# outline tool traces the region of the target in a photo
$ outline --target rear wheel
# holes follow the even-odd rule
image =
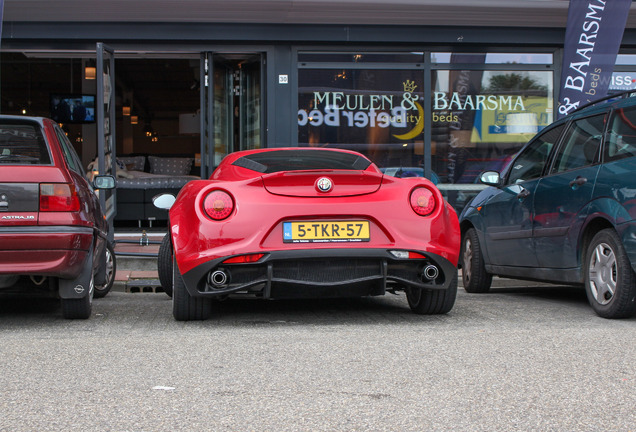
[[[212,304],[210,298],[194,297],[189,294],[177,265],[173,261],[173,295],[172,299],[173,305],[173,316],[177,321],[204,320],[210,317],[212,310]]]
[[[91,270],[88,293],[83,298],[71,298],[61,299],[62,314],[65,319],[87,319],[91,316],[92,310],[92,302],[94,294],[94,276]],[[89,261],[89,265],[93,265]]]
[[[469,228],[462,238],[461,251],[460,255],[462,262],[462,280],[465,291],[472,293],[484,293],[489,291],[492,281],[492,275],[488,273],[485,268],[483,255],[477,233],[474,228]]]
[[[409,306],[414,313],[426,315],[445,314],[449,312],[453,307],[456,299],[457,291],[457,276],[455,275],[447,290],[435,290],[411,288],[406,288],[406,294]]]
[[[172,298],[173,292],[173,284],[172,280],[173,268],[173,258],[172,247],[169,233],[164,236],[158,252],[158,260],[157,264],[159,280],[165,293]]]
[[[105,279],[105,283],[102,285],[95,285],[94,298],[102,298],[106,296],[109,292],[114,284],[116,271],[116,259],[114,251],[110,243],[108,241],[106,248]]]
[[[594,236],[587,250],[585,272],[585,284],[588,301],[598,315],[605,318],[625,318],[633,316],[636,312],[636,277],[620,239],[614,229],[604,229]]]

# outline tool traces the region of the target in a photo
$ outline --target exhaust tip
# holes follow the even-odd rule
[[[424,279],[428,281],[436,279],[439,275],[439,269],[434,265],[430,264],[426,266],[425,266],[422,272],[422,276]]]
[[[212,272],[208,274],[208,282],[212,287],[219,288],[227,285],[229,279],[229,275],[224,269],[219,269]]]

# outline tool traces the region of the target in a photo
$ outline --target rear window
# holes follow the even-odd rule
[[[282,171],[319,170],[331,169],[338,170],[364,170],[372,164],[367,158],[354,154],[323,150],[281,150],[279,151],[269,151],[247,155],[236,160],[233,165],[238,166],[262,173],[272,173]]]
[[[0,165],[51,165],[51,157],[39,124],[31,122],[9,121],[0,122]]]

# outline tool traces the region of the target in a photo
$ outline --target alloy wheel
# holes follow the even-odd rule
[[[591,292],[594,298],[599,304],[604,305],[608,304],[613,298],[616,291],[617,281],[617,267],[615,254],[611,247],[606,243],[599,243],[591,254],[588,274]]]
[[[473,250],[472,243],[469,237],[466,236],[464,244],[464,248],[462,268],[462,272],[464,279],[465,283],[471,280],[472,272],[472,268]]]

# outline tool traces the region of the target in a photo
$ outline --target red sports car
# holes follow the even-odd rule
[[[63,317],[85,319],[91,315],[93,296],[104,296],[112,285],[115,259],[108,241],[108,227],[93,187],[113,188],[116,180],[111,176],[97,176],[91,186],[86,179],[82,164],[65,134],[56,123],[49,119],[34,117],[0,116],[0,293],[34,291],[44,292],[61,297]]]
[[[368,296],[404,290],[412,311],[421,314],[441,314],[449,312],[454,305],[457,289],[457,265],[460,243],[460,232],[456,213],[432,183],[424,178],[397,178],[383,175],[376,165],[359,153],[341,150],[308,148],[279,148],[244,151],[227,155],[208,180],[193,180],[183,188],[170,209],[170,225],[171,253],[162,255],[174,256],[173,275],[173,314],[176,320],[207,319],[211,313],[211,301],[233,294],[250,295],[266,299]],[[159,260],[160,274],[173,263]]]

